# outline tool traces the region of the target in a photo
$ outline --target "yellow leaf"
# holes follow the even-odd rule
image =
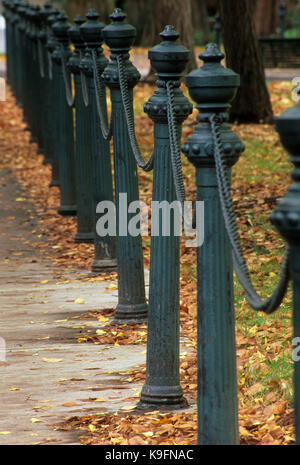
[[[81,298],[77,298],[75,301],[75,303],[80,303],[80,304],[85,302],[85,299]]]
[[[106,402],[106,399],[104,397],[100,397],[100,398],[95,399],[95,402]]]
[[[67,402],[62,404],[62,405],[66,407],[71,407],[77,405],[79,405],[74,402]]]
[[[44,280],[40,282],[41,284],[45,284],[49,282],[49,280]]]
[[[97,336],[98,335],[103,335],[107,333],[103,330],[99,329],[97,330],[96,331]]]
[[[122,442],[122,438],[112,438],[111,441],[113,445],[116,445],[121,443]]]
[[[17,197],[19,198],[16,198],[17,203],[18,202],[25,201],[26,199],[21,197]]]
[[[121,410],[127,410],[125,411],[134,410],[136,407],[136,405],[128,405],[130,406],[125,406],[121,407]]]
[[[21,389],[22,388],[14,387],[9,389],[11,391],[17,391]]]
[[[155,434],[153,432],[150,431],[142,433],[145,437],[151,437]]]
[[[44,421],[36,418],[35,418],[31,418],[31,422],[34,423],[41,422]]]
[[[85,338],[79,338],[77,339],[78,343],[85,342],[88,340]]]
[[[117,289],[117,286],[113,284],[110,284],[108,287],[108,289],[115,290],[113,289]]]
[[[99,322],[107,322],[109,319],[108,318],[103,316],[99,316],[98,319]]]
[[[88,427],[91,432],[93,432],[97,429],[96,428],[94,425],[90,424],[89,427]]]
[[[251,328],[250,327],[249,333],[252,334],[256,334],[257,332],[257,327],[255,326]]]
[[[58,358],[43,358],[42,360],[45,362],[52,363],[56,363],[61,361],[64,359]]]
[[[11,434],[11,432],[9,431],[0,431],[0,434],[5,435]]]

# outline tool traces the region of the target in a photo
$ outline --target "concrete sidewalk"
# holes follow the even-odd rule
[[[117,410],[121,407],[133,404],[132,400],[124,403],[123,399],[137,396],[142,386],[125,382],[126,375],[121,373],[145,362],[145,345],[115,346],[76,342],[84,329],[95,327],[100,328],[103,323],[85,318],[88,311],[115,307],[117,302],[117,290],[108,290],[109,281],[92,282],[80,281],[72,284],[72,279],[78,278],[76,271],[68,272],[65,278],[69,283],[62,284],[56,281],[54,265],[45,259],[34,246],[31,230],[39,228],[29,218],[28,210],[34,211],[34,207],[28,202],[15,202],[18,197],[26,197],[26,193],[21,193],[11,173],[0,171],[0,333],[6,344],[6,360],[1,351],[0,371],[1,375],[0,388],[1,395],[0,444],[78,444],[77,433],[57,431],[54,426],[68,416]],[[75,303],[77,298],[84,299],[84,303]]]

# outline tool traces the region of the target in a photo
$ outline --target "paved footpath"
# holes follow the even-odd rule
[[[117,302],[117,290],[108,290],[109,282],[71,281],[79,276],[74,270],[65,277],[70,283],[58,284],[53,265],[34,246],[32,230],[39,228],[33,217],[34,206],[27,201],[17,202],[17,198],[26,198],[26,194],[22,192],[11,174],[0,170],[0,380],[1,411],[0,420],[0,444],[79,444],[77,432],[58,431],[55,426],[67,417],[100,412],[115,412],[122,406],[134,404],[123,399],[136,396],[142,386],[126,382],[126,374],[119,374],[145,362],[145,345],[118,346],[87,343],[78,344],[77,339],[80,335],[80,327],[87,329],[92,325],[100,328],[103,323],[83,318],[87,311],[115,307]],[[84,299],[84,304],[75,303],[77,298]],[[2,346],[4,340],[6,345],[5,353]]]

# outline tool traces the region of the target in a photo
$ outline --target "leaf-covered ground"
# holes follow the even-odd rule
[[[292,334],[291,313],[291,292],[289,291],[280,309],[271,316],[250,310],[239,284],[235,281],[236,334],[238,375],[240,440],[242,444],[291,444],[294,439],[293,427],[291,338]],[[254,282],[263,297],[270,293],[277,281],[284,243],[270,224],[268,218],[278,199],[285,193],[290,181],[289,173],[291,169],[274,128],[268,125],[233,126],[246,146],[246,150],[234,168],[232,190],[243,246]],[[57,187],[48,188],[51,177],[50,165],[43,165],[43,154],[37,154],[36,145],[29,142],[30,136],[22,119],[22,111],[15,105],[15,101],[8,90],[7,102],[0,102],[0,168],[8,168],[13,171],[24,190],[26,197],[32,200],[36,208],[31,214],[39,218],[39,231],[32,231],[33,236],[40,239],[37,245],[61,270],[56,279],[66,280],[65,270],[76,269],[80,280],[109,280],[116,277],[116,273],[104,274],[88,278],[80,276],[80,270],[89,270],[93,260],[93,245],[75,244],[73,239],[76,232],[76,218],[61,217],[57,212],[59,201],[59,191]],[[197,438],[196,413],[177,413],[147,412],[143,415],[133,410],[118,412],[114,415],[93,415],[68,419],[62,428],[82,430],[81,441],[86,444],[196,444]],[[181,382],[187,400],[195,404],[197,394],[196,353],[196,249],[186,248],[182,240],[181,252],[181,334],[189,339],[190,353],[181,355]],[[87,315],[105,324],[98,330],[91,330],[78,339],[78,344],[146,344],[147,325],[113,325],[109,323],[110,310]],[[146,84],[139,84],[135,90],[136,131],[139,143],[146,158],[153,150],[152,123],[143,112],[143,104],[152,95],[154,88]],[[293,104],[291,97],[291,84],[275,82],[269,85],[275,115]],[[182,157],[187,199],[195,198],[194,168]],[[149,205],[151,198],[152,173],[139,172],[140,198]],[[196,114],[195,110],[185,123],[183,130],[183,140],[193,131]],[[128,375],[128,380],[138,380],[142,383],[145,377],[145,367],[139,367]],[[143,237],[144,265],[149,267],[150,247],[150,237]],[[22,202],[22,197],[15,200]]]

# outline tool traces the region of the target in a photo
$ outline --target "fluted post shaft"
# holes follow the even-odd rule
[[[74,154],[73,112],[72,108],[68,105],[66,97],[65,88],[61,59],[61,47],[63,47],[67,57],[70,52],[68,45],[69,44],[68,31],[70,27],[66,22],[66,16],[62,13],[58,17],[56,22],[52,26],[54,35],[57,39],[57,45],[52,55],[52,59],[55,64],[53,68],[53,78],[56,83],[57,97],[57,118],[56,122],[57,132],[57,150],[59,166],[60,200],[60,205],[58,212],[62,215],[76,215],[77,210],[76,201],[75,152]]]
[[[293,293],[293,344],[292,358],[294,362],[294,407],[295,411],[294,420],[295,426],[296,444],[300,446],[300,352],[299,348],[300,344],[300,136],[299,132],[300,116],[300,103],[294,107],[284,112],[281,116],[276,119],[276,129],[279,133],[282,145],[290,154],[290,160],[293,164],[294,168],[291,174],[293,184],[289,187],[285,196],[281,199],[270,217],[271,221],[276,227],[282,236],[288,243],[290,250],[290,269]]]
[[[51,176],[50,187],[59,186],[59,153],[57,136],[58,130],[57,122],[58,124],[56,101],[57,103],[57,82],[59,77],[56,63],[51,59],[56,46],[56,40],[53,34],[52,26],[56,21],[57,18],[60,13],[58,9],[53,9],[48,17],[46,21],[47,27],[47,34],[46,51],[48,86],[47,96],[48,106],[48,120],[47,143],[51,159],[51,165],[52,171]]]
[[[235,444],[239,443],[238,428],[238,410],[235,341],[235,328],[233,290],[233,270],[231,252],[220,205],[213,150],[212,129],[209,122],[210,114],[216,114],[221,120],[220,128],[221,139],[226,157],[226,163],[229,179],[231,166],[236,162],[244,147],[227,123],[229,103],[233,98],[239,83],[239,76],[232,71],[221,66],[220,62],[224,56],[214,44],[209,44],[199,57],[205,62],[201,68],[190,73],[186,78],[186,84],[199,112],[198,123],[194,132],[187,140],[182,149],[196,169],[197,200],[204,202],[204,244],[197,249],[197,280],[198,394],[198,444]]]
[[[105,25],[99,21],[99,15],[94,9],[90,9],[87,15],[87,21],[80,27],[81,35],[86,45],[86,52],[81,64],[82,71],[85,73],[86,77],[90,110],[90,138],[92,162],[92,182],[94,233],[94,260],[92,266],[92,272],[98,273],[98,272],[116,269],[117,265],[116,256],[116,238],[108,234],[104,236],[100,235],[97,230],[98,221],[101,221],[103,214],[97,206],[102,202],[113,202],[113,191],[112,172],[109,140],[105,140],[102,133],[98,111],[97,100],[98,96],[95,87],[93,54],[96,62],[97,72],[99,80],[101,74],[108,62],[103,53],[102,44],[103,40],[102,35],[102,31]],[[107,120],[107,111],[106,102],[101,102],[103,115]]]
[[[74,74],[75,92],[75,120],[76,158],[76,181],[77,203],[77,232],[75,236],[75,241],[78,242],[92,243],[94,241],[93,214],[92,183],[92,167],[91,144],[91,103],[88,99],[85,103],[83,94],[81,78],[81,55],[85,47],[80,34],[80,26],[86,21],[80,16],[75,19],[75,25],[69,31],[69,36],[75,47],[74,51],[68,62],[68,68]]]
[[[128,230],[129,221],[137,214],[127,212],[130,203],[139,200],[137,169],[136,163],[130,145],[121,94],[117,68],[117,54],[121,53],[126,60],[124,64],[128,86],[130,90],[130,102],[132,106],[132,90],[138,81],[140,75],[129,59],[128,51],[135,37],[135,28],[123,22],[125,15],[116,10],[111,16],[112,24],[103,29],[103,36],[111,51],[111,61],[103,73],[103,79],[111,91],[113,140],[116,214],[117,246],[118,276],[118,303],[115,314],[115,319],[121,321],[144,321],[147,316],[148,307],[146,303],[144,280],[144,276],[141,235],[131,236]],[[124,221],[120,220],[123,214],[127,216]]]
[[[181,124],[192,110],[192,106],[179,89],[181,74],[190,55],[189,51],[175,42],[179,35],[172,26],[167,26],[161,35],[163,42],[149,51],[152,66],[158,71],[158,89],[145,105],[145,110],[154,122],[154,161],[152,207],[152,225],[157,223],[158,231],[151,230],[151,242],[149,304],[146,381],[142,389],[140,401],[138,405],[141,408],[180,408],[186,406],[179,378],[179,323],[180,253],[178,227],[182,221],[179,202],[176,196],[173,174],[168,123],[166,81],[173,81],[176,87],[173,105],[176,110],[176,122],[178,138],[181,133]],[[154,205],[168,205],[169,215],[160,208],[158,213]],[[169,222],[169,230],[165,234],[163,225]]]

